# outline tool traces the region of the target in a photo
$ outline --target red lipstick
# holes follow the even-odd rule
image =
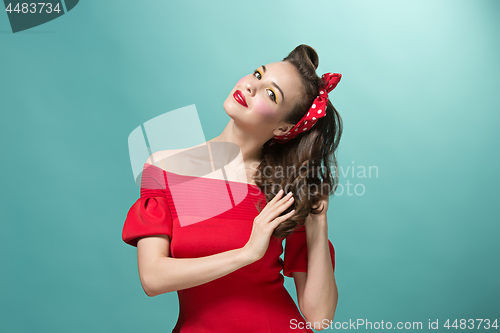
[[[237,102],[245,107],[249,107],[248,106],[246,102],[245,98],[241,92],[240,90],[236,90],[233,95],[234,98]]]

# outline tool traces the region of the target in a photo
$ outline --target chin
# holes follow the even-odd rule
[[[231,94],[225,101],[224,100],[223,107],[226,113],[230,117],[234,119],[235,117],[238,118],[238,113],[242,111],[244,111],[239,108],[233,100],[230,100],[233,98]]]

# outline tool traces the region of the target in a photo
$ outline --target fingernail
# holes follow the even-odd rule
[[[289,196],[293,194],[294,193],[290,192],[286,195]]]
[[[283,189],[280,189],[278,193],[279,194],[283,192]]]

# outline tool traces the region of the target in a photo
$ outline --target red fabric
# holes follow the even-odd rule
[[[171,238],[172,222],[166,198],[158,196],[156,197],[147,197],[139,198],[132,206],[129,211],[124,225],[122,238],[128,245],[137,246],[138,237],[156,235],[167,235]]]
[[[243,247],[250,237],[254,218],[258,215],[256,205],[260,203],[262,208],[265,204],[265,196],[257,186],[237,182],[206,178],[199,178],[174,174],[146,163],[142,174],[141,196],[132,206],[127,214],[122,233],[123,242],[136,247],[138,237],[157,235],[168,235],[170,239],[170,253],[173,258],[190,258],[201,257]],[[298,308],[283,284],[284,278],[281,271],[287,276],[292,277],[292,272],[307,272],[307,247],[305,227],[302,227],[286,238],[284,260],[279,257],[283,252],[283,239],[272,236],[266,254],[259,260],[220,278],[198,286],[177,291],[179,302],[179,317],[173,333],[241,333],[270,332],[274,333],[295,332],[314,332],[308,329],[291,328],[291,323],[306,323]],[[335,262],[333,246],[329,240],[330,251],[333,268]],[[197,206],[204,203],[210,203],[202,210]]]
[[[342,76],[340,73],[326,73],[322,76],[319,90],[319,94],[312,104],[307,113],[286,133],[280,136],[274,136],[272,142],[282,143],[286,143],[296,136],[303,132],[310,130],[320,118],[326,116],[326,112],[328,99],[328,94],[336,87]]]

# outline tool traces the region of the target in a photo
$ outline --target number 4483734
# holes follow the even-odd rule
[[[41,13],[43,12],[45,8],[45,13],[49,13],[55,12],[59,13],[61,10],[58,2],[54,8],[52,4],[53,3],[17,3],[13,10],[12,8],[12,4],[10,2],[6,8],[6,12],[12,13],[13,11],[19,13]]]
[[[467,319],[469,320],[463,319],[455,319],[451,325],[450,324],[450,319],[448,319],[443,326],[449,329],[451,328],[460,329],[473,329],[477,328],[478,330],[482,325],[483,329],[489,329],[491,328],[498,329],[497,319],[494,320],[492,324],[489,319]]]

